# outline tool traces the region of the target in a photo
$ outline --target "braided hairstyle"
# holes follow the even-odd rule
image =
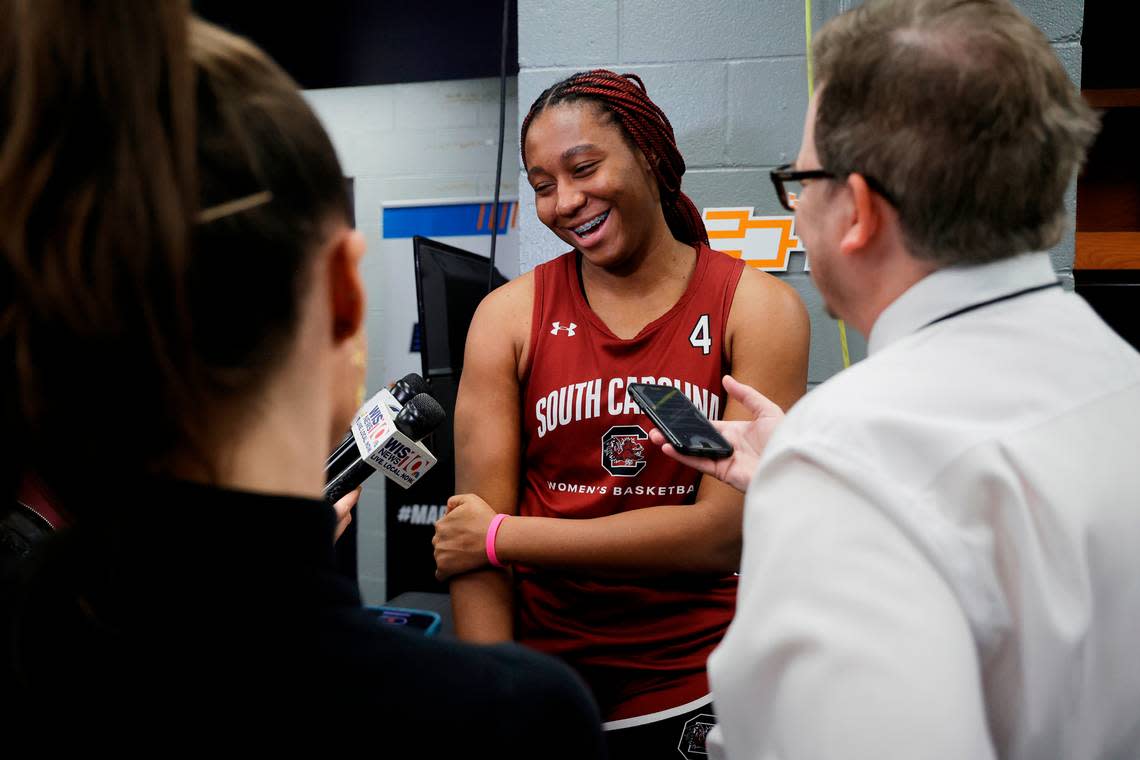
[[[679,241],[691,244],[709,242],[706,229],[699,213],[690,198],[681,191],[681,179],[687,167],[677,147],[672,126],[665,114],[648,96],[643,81],[636,74],[618,74],[603,68],[574,74],[548,88],[535,100],[522,124],[520,141],[523,164],[526,165],[526,134],[535,117],[551,106],[582,101],[595,102],[621,129],[625,137],[644,154],[657,181],[665,219],[672,234]]]

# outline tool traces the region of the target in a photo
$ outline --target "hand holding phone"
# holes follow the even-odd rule
[[[720,459],[732,456],[733,448],[686,396],[673,386],[632,383],[626,389],[642,410],[654,423],[678,452],[691,456]]]
[[[730,374],[723,377],[724,388],[731,400],[739,404],[751,415],[751,419],[715,422],[715,427],[733,448],[732,456],[720,459],[686,455],[675,448],[662,430],[656,428],[650,431],[650,438],[667,455],[707,475],[715,478],[743,492],[747,489],[769,440],[783,420],[784,412],[780,407],[754,388],[735,380]]]

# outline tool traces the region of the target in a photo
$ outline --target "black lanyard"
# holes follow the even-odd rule
[[[1021,297],[1039,291],[1062,286],[1061,280],[1023,289],[981,302],[969,305],[944,315],[924,325],[922,329],[959,316],[972,311],[998,303]]]

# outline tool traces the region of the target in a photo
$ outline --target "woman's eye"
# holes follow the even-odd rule
[[[536,195],[542,195],[550,191],[554,186],[550,183],[543,183],[533,187],[534,191]]]
[[[574,168],[574,174],[577,176],[581,176],[591,173],[596,167],[598,162],[592,162],[590,163],[582,164]]]

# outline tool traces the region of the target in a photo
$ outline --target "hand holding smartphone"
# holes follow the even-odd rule
[[[672,386],[634,383],[628,386],[627,390],[642,410],[654,423],[678,452],[688,455],[717,459],[729,457],[733,452],[732,447],[685,395]]]

